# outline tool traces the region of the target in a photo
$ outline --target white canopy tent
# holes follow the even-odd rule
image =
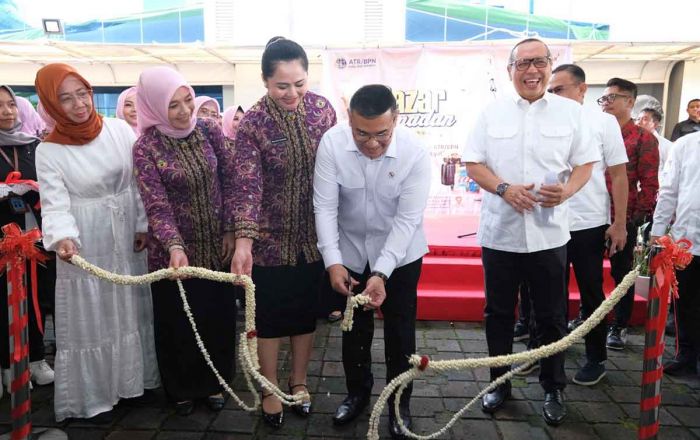
[[[141,71],[153,65],[168,64],[179,70],[194,85],[222,85],[224,89],[224,100],[237,105],[249,106],[263,94],[259,64],[263,47],[245,47],[221,44],[212,45],[198,44],[138,45],[83,43],[49,39],[22,42],[0,40],[0,81],[11,85],[33,85],[36,71],[43,65],[54,62],[64,62],[75,66],[96,86],[127,86],[135,84]],[[700,70],[700,42],[688,43],[622,42],[600,41],[562,43],[556,40],[557,45],[567,44],[571,47],[573,60],[585,69],[588,84],[603,84],[612,76],[619,76],[641,84],[658,83],[665,85],[664,103],[671,101],[671,113],[684,109],[685,96],[700,96],[700,78],[685,78],[682,85],[669,84],[673,67],[680,61],[690,62],[693,70]],[[326,47],[308,46],[311,87],[318,89],[321,76],[321,54]],[[512,46],[513,40],[496,40],[479,42],[434,43],[440,45],[490,47]],[[673,119],[677,119],[673,114],[668,114]],[[686,93],[685,88],[694,89]]]

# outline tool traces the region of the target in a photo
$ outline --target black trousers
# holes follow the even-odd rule
[[[603,288],[603,263],[605,244],[605,233],[607,225],[593,228],[570,232],[571,238],[567,245],[567,258],[566,285],[568,286],[570,274],[568,267],[570,263],[573,267],[581,298],[581,310],[582,316],[585,320],[596,310],[605,299]],[[604,362],[607,358],[606,345],[606,324],[604,320],[589,333],[585,337],[585,343],[587,360],[591,362]]]
[[[620,284],[625,275],[632,270],[633,260],[634,259],[633,252],[637,238],[637,226],[631,223],[627,223],[627,241],[623,250],[616,253],[610,258],[611,268],[611,273],[616,285]],[[634,287],[632,285],[614,308],[615,315],[614,324],[620,327],[627,327],[629,321],[631,317],[634,301]]]
[[[482,248],[482,259],[484,268],[486,297],[485,316],[486,337],[490,356],[504,355],[512,353],[514,319],[518,288],[523,280],[529,284],[534,313],[536,340],[542,344],[548,344],[562,338],[566,333],[566,290],[565,285],[566,245],[557,248],[530,253],[516,253]],[[546,392],[565,388],[567,380],[564,369],[564,353],[560,353],[544,359],[540,363],[540,383]],[[504,374],[510,369],[506,367],[491,368],[491,380]]]
[[[387,371],[386,376],[386,383],[410,368],[408,358],[416,352],[415,331],[417,296],[417,287],[422,265],[422,258],[395,269],[386,284],[386,298],[381,307],[384,320],[384,339],[385,359]],[[373,385],[373,375],[371,369],[371,349],[374,330],[374,310],[355,309],[353,329],[349,332],[343,332],[342,343],[342,356],[348,394],[355,396],[369,396]],[[361,282],[355,289],[355,293],[363,291],[370,271],[368,265],[363,274],[351,273],[352,277]],[[407,406],[412,392],[412,385],[401,396],[401,406]]]
[[[676,271],[678,283],[678,292],[679,296],[677,306],[678,327],[679,359],[695,362],[700,352],[700,256],[694,256],[692,261],[685,270],[680,271]]]
[[[520,285],[519,290],[518,315],[521,322],[529,328],[529,336],[527,346],[528,349],[533,349],[539,347],[539,344],[536,338],[536,334],[534,314],[533,306],[530,291],[531,290],[527,282],[522,281]]]

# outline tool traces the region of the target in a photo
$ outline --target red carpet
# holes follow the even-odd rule
[[[474,235],[458,239],[458,235],[476,233],[478,226],[478,215],[447,215],[439,217],[425,218],[425,229],[430,249],[430,253],[424,257],[422,273],[418,288],[418,319],[425,320],[469,321],[483,321],[484,287],[483,270],[480,256],[481,250]],[[632,325],[642,324],[646,316],[646,300],[636,295],[632,319]],[[569,301],[570,318],[578,312],[579,292],[572,271]],[[610,269],[609,263],[606,259],[604,267],[605,284],[604,290],[608,295],[614,288],[614,283],[609,273]]]

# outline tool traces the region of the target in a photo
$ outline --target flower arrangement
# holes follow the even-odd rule
[[[645,233],[650,227],[650,223],[644,223],[637,228],[637,233],[635,246],[633,252],[634,262],[632,267],[639,267],[639,276],[649,276],[649,255],[651,248],[647,238],[645,240]]]

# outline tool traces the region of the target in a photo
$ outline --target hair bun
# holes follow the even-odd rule
[[[270,45],[271,45],[275,43],[286,39],[282,36],[275,36],[268,41],[265,47],[266,50]]]

